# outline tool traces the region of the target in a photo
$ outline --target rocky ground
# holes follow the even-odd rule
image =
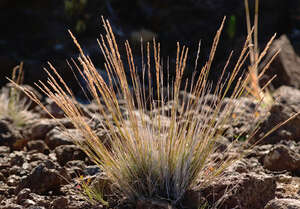
[[[11,209],[27,208],[36,209],[54,209],[106,208],[101,205],[92,205],[80,194],[81,188],[77,177],[91,178],[93,184],[106,179],[100,169],[90,161],[87,157],[59,128],[58,122],[50,118],[36,105],[31,111],[35,114],[35,118],[22,127],[15,127],[9,118],[0,118],[0,209]],[[246,156],[227,169],[222,179],[198,191],[191,191],[182,202],[187,208],[198,208],[200,203],[203,199],[212,204],[221,201],[220,208],[261,209],[290,209],[300,208],[300,116],[282,127],[253,148]],[[260,112],[261,116],[266,116],[262,122],[262,130],[257,133],[257,138],[266,130],[300,110],[300,90],[286,86],[282,86],[273,93],[277,99],[269,113]],[[221,147],[217,157],[223,158],[222,152],[229,144],[231,139],[243,130],[247,129],[259,115],[255,114],[257,104],[252,99],[246,98],[240,98],[241,105],[235,109],[235,115],[240,118],[238,124],[231,124],[226,133],[220,141]],[[72,132],[80,138],[80,135],[53,102],[46,100],[45,102],[50,112],[56,116],[68,129],[64,131]],[[141,209],[148,208],[170,208],[165,202],[145,201],[140,201],[135,208]],[[234,155],[240,151],[244,142],[241,141],[235,145],[231,154]],[[95,111],[93,103],[85,106],[86,110]],[[131,206],[122,205],[110,205],[115,208],[132,208]],[[100,139],[106,135],[99,130]]]

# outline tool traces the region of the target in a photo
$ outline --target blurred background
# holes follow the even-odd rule
[[[234,49],[236,56],[241,49],[247,33],[244,0],[119,0],[28,0],[24,1],[18,0],[0,0],[0,87],[7,83],[6,76],[11,77],[12,69],[22,61],[24,62],[25,83],[30,84],[46,77],[43,69],[49,60],[61,72],[67,81],[72,83],[72,88],[76,91],[78,87],[66,63],[66,59],[76,58],[78,53],[67,31],[69,28],[78,39],[84,50],[92,59],[99,70],[103,69],[103,59],[96,40],[103,32],[101,16],[109,20],[120,44],[120,48],[122,48],[124,40],[129,39],[133,48],[137,62],[141,60],[140,51],[140,38],[146,41],[150,41],[155,37],[157,41],[161,42],[161,55],[166,58],[170,57],[170,64],[175,62],[177,40],[190,48],[187,70],[188,74],[193,71],[195,57],[199,41],[201,40],[201,51],[200,64],[206,62],[214,36],[224,16],[228,16],[225,25],[212,69],[211,79],[215,79],[223,68],[230,51]],[[300,52],[300,0],[261,0],[259,11],[259,44],[263,47],[274,33],[287,35],[296,51]],[[254,0],[249,0],[250,9],[253,15]]]

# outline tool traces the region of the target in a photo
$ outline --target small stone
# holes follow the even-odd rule
[[[95,165],[90,165],[92,166],[87,166],[84,170],[84,171],[86,174],[87,175],[92,176],[97,174],[101,172],[101,168],[100,170],[99,166]]]
[[[45,139],[46,135],[49,131],[55,127],[56,123],[54,120],[50,119],[41,119],[43,120],[38,120],[32,125],[31,129],[30,133],[31,132],[30,138],[33,139]]]
[[[67,208],[68,204],[68,199],[67,199],[64,197],[58,197],[60,198],[55,198],[57,199],[53,200],[52,205],[55,209],[62,209]]]
[[[272,171],[281,171],[285,170],[295,172],[300,172],[300,154],[296,153],[288,147],[280,144],[281,145],[276,145],[265,157],[263,162],[264,164],[264,168],[265,168]]]
[[[64,166],[68,161],[79,160],[80,160],[84,161],[87,156],[86,155],[78,146],[74,145],[62,145],[60,146],[55,148],[54,152],[55,152],[57,159],[60,165]]]
[[[17,192],[21,191],[24,188],[30,188],[31,191],[38,194],[42,194],[49,191],[58,190],[61,186],[62,185],[66,183],[66,179],[69,179],[69,176],[66,170],[60,167],[54,167],[50,165],[47,165],[47,163],[42,163],[33,169],[33,170],[29,175],[23,178],[17,187]]]
[[[172,205],[165,201],[151,200],[145,199],[141,199],[139,200],[138,200],[136,205],[136,209],[176,209],[176,208],[172,206]]]
[[[1,209],[24,209],[24,207],[13,203],[10,204],[5,206],[1,206]]]
[[[16,151],[14,152],[9,155],[11,159],[10,164],[11,162],[11,166],[17,165],[18,166],[22,166],[25,161],[24,156],[24,152],[22,151]]]
[[[36,202],[30,199],[26,199],[23,203],[22,206],[25,206],[26,208],[31,206],[35,206]]]
[[[48,154],[49,154],[49,149],[46,143],[42,140],[31,140],[33,141],[29,141],[27,145],[29,151],[30,150],[36,150],[41,153]]]
[[[31,190],[28,188],[24,188],[26,189],[23,189],[18,193],[17,198],[17,202],[18,204],[22,204],[24,201],[30,197]]]
[[[266,205],[264,209],[300,209],[300,200],[292,199],[273,199]]]
[[[10,175],[7,179],[7,185],[10,186],[17,186],[19,184],[21,177],[14,175]]]
[[[10,153],[10,147],[6,146],[0,146],[0,155],[6,153]]]
[[[63,130],[63,131],[57,128],[55,128],[48,133],[46,137],[46,142],[50,149],[52,150],[59,146],[64,145],[72,145],[74,144],[72,139],[67,135],[70,134],[79,139],[81,137],[78,131],[79,130],[73,129]]]

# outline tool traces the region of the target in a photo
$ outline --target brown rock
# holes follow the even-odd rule
[[[209,202],[214,203],[217,201],[222,201],[220,208],[232,208],[255,209],[259,209],[264,208],[268,201],[274,198],[275,196],[276,183],[274,178],[268,175],[258,174],[250,172],[246,174],[245,173],[241,174],[233,173],[228,176],[225,176],[219,181],[212,184],[206,188],[203,189],[203,194]]]
[[[10,203],[6,205],[1,207],[1,209],[22,209],[25,207],[12,203]]]
[[[17,200],[16,198],[17,203],[22,205],[22,204],[25,200],[30,198],[30,194],[31,192],[29,188],[24,188],[26,189],[21,190],[17,196]]]
[[[38,194],[42,194],[49,191],[53,191],[58,190],[61,186],[62,185],[66,183],[66,179],[69,179],[68,175],[64,169],[60,167],[56,167],[55,165],[47,163],[42,163],[35,167],[29,175],[22,179],[19,185],[17,186],[16,191],[17,193],[23,189],[24,188],[28,188],[33,192]]]
[[[4,119],[0,119],[0,146],[6,146],[10,148],[12,150],[17,150],[23,147],[18,147],[18,142],[22,141],[23,138],[19,132],[19,131],[12,127],[11,121]]]
[[[86,155],[82,150],[75,145],[60,145],[62,146],[58,146],[54,151],[56,155],[58,163],[63,166],[69,161],[76,160],[80,160],[84,161],[87,156]]]
[[[136,205],[136,209],[175,209],[175,207],[174,207],[167,202],[165,201],[151,200],[145,199],[141,199],[139,200],[138,200]]]
[[[290,149],[286,146],[282,145],[276,145],[265,157],[263,162],[265,168],[274,171],[281,171],[285,170],[293,172],[300,172],[300,154],[297,153]]]
[[[286,86],[282,86],[274,92],[274,96],[276,99],[275,103],[271,107],[269,115],[262,122],[260,126],[261,127],[257,134],[255,138],[258,140],[271,130],[277,125],[285,121],[295,114],[300,110],[300,90]],[[263,140],[260,142],[267,144],[274,144],[279,142],[282,140],[292,140],[296,141],[296,142],[300,140],[300,114],[298,116],[276,130]]]
[[[266,205],[264,209],[300,209],[300,200],[292,199],[275,199],[273,200],[272,200]]]
[[[7,178],[7,182],[6,182],[8,186],[13,186],[14,187],[18,185],[20,181],[21,177],[20,177],[16,175],[11,175]]]
[[[0,152],[1,154],[8,153],[10,152],[10,148],[7,146],[0,146]]]
[[[29,141],[27,145],[28,150],[36,150],[41,153],[48,154],[49,154],[49,149],[46,143],[42,140],[31,140],[33,141]]]
[[[63,111],[52,99],[48,98],[46,99],[46,103],[49,103],[46,106],[46,107],[49,112],[49,114],[48,112],[47,114],[45,111],[43,116],[47,117],[52,117],[48,115],[50,114],[53,116],[56,118],[63,118],[65,117],[65,113]]]
[[[54,201],[53,199],[52,205],[54,209],[62,209],[67,208],[68,204],[68,199],[67,199],[64,197],[60,197],[56,198]]]
[[[49,147],[51,150],[54,149],[59,146],[64,145],[73,145],[74,143],[72,137],[70,137],[70,135],[78,139],[82,138],[79,131],[75,129],[62,130],[58,128],[55,128],[48,133],[46,137],[46,142]]]
[[[28,161],[31,165],[33,161],[34,162],[37,162],[41,163],[42,162],[46,162],[48,160],[48,156],[44,154],[40,153],[32,153],[32,154],[28,156]]]
[[[66,127],[67,128],[73,128],[73,126],[71,122],[67,119],[55,119],[57,120],[51,119],[46,119],[42,118],[44,119],[40,119],[33,121],[33,122],[30,128],[30,132],[28,137],[31,139],[38,139],[43,140],[45,139],[47,134],[54,128],[60,125],[62,125]]]
[[[280,52],[279,54],[272,63],[264,75],[271,79],[274,75],[278,76],[272,81],[272,85],[277,88],[283,85],[289,86],[297,88],[300,88],[300,70],[299,72],[300,64],[300,58],[295,52],[287,36],[283,34],[279,39],[275,40],[270,49],[266,58],[267,62],[280,48]]]
[[[40,120],[35,121],[31,128],[31,133],[30,138],[33,139],[45,139],[46,134],[58,124],[53,120],[49,119],[42,119]]]

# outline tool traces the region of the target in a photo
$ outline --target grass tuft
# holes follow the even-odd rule
[[[6,118],[12,121],[13,125],[17,126],[18,127],[24,126],[32,117],[32,115],[28,110],[30,104],[29,104],[28,100],[24,99],[21,98],[21,94],[22,92],[20,90],[13,86],[9,86],[9,88],[3,88],[0,92],[0,119],[2,118]],[[21,85],[23,81],[23,63],[21,63],[21,64],[15,67],[14,68],[12,74],[12,79],[16,84]]]
[[[203,187],[222,175],[224,169],[233,163],[233,159],[226,159],[219,161],[213,160],[212,155],[216,153],[218,137],[224,133],[219,129],[231,119],[232,110],[248,84],[247,76],[240,76],[245,61],[249,54],[250,38],[252,34],[249,34],[238,59],[231,73],[227,76],[227,67],[232,54],[231,53],[221,75],[213,90],[212,83],[207,80],[224,24],[225,18],[215,36],[209,58],[202,68],[195,66],[195,75],[188,82],[182,81],[188,55],[188,48],[177,43],[177,53],[174,76],[166,76],[163,72],[163,61],[160,56],[160,44],[155,41],[146,44],[144,50],[142,44],[142,68],[138,69],[128,41],[125,42],[127,57],[121,57],[118,46],[109,21],[102,19],[106,33],[98,41],[101,50],[105,58],[105,67],[109,80],[105,81],[93,64],[91,59],[84,54],[78,42],[70,31],[70,34],[79,50],[80,54],[77,61],[72,60],[75,67],[87,83],[88,89],[101,114],[103,127],[109,134],[108,142],[100,139],[89,124],[81,109],[81,105],[76,102],[74,94],[53,66],[49,62],[50,71],[46,70],[49,76],[47,84],[40,82],[36,85],[62,109],[75,126],[84,135],[84,140],[73,139],[104,172],[112,183],[115,193],[126,197],[133,202],[143,198],[166,199],[175,204],[180,202],[188,190]],[[47,110],[33,92],[19,86],[31,99]],[[228,92],[232,86],[231,101],[225,107],[223,102]],[[181,92],[182,86],[186,93]],[[212,97],[206,96],[212,92]],[[121,106],[120,99],[124,101]],[[207,106],[212,111],[207,111]],[[198,60],[199,52],[195,60]]]

